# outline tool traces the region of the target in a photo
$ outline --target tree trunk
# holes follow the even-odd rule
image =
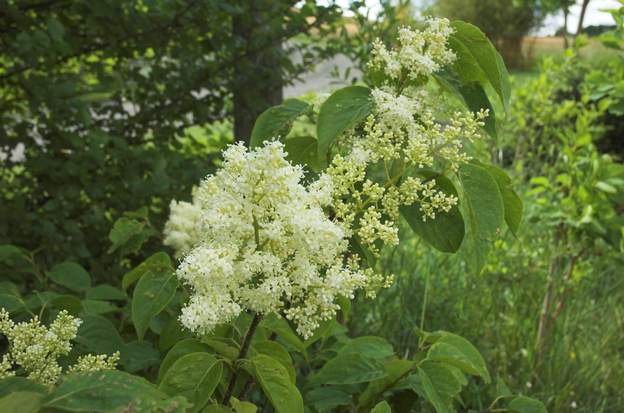
[[[232,81],[234,130],[235,141],[242,141],[248,144],[256,118],[269,107],[280,104],[283,100],[283,83],[280,65],[282,49],[280,41],[283,13],[278,12],[282,6],[281,1],[265,0],[254,0],[247,3],[247,10],[237,14],[233,19],[233,36],[246,48],[241,52],[241,56],[233,65],[234,77]]]
[[[576,35],[577,36],[581,34],[583,30],[583,25],[586,12],[590,0],[583,0],[577,28]]]
[[[522,66],[524,62],[524,57],[522,48],[523,40],[523,36],[515,36],[511,37],[503,37],[500,41],[500,52],[508,68],[518,68]]]

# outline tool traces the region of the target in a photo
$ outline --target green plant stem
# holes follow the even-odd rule
[[[430,272],[428,267],[425,277],[425,286],[423,298],[423,302],[421,311],[420,328],[421,333],[424,332],[424,325],[428,298],[429,280],[429,276]],[[422,347],[424,340],[424,335],[421,334],[421,336],[419,344],[419,348]]]
[[[259,314],[255,314],[254,317],[244,338],[237,358],[234,363],[235,364],[246,357],[253,337],[260,322],[263,317]],[[226,391],[223,400],[223,405],[228,405],[234,389],[238,375],[235,369],[231,377]]]

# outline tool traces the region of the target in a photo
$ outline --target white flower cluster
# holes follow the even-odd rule
[[[197,242],[201,233],[201,210],[194,199],[192,203],[181,201],[172,200],[170,206],[170,214],[169,219],[165,225],[164,232],[165,237],[164,244],[172,247],[176,252],[178,258],[187,253]]]
[[[437,121],[434,112],[424,102],[427,95],[423,92],[417,93],[414,97],[403,94],[397,95],[384,88],[372,90],[374,109],[364,122],[363,135],[359,138],[352,138],[353,146],[368,153],[370,162],[390,162],[400,159],[412,163],[419,168],[432,167],[436,161],[440,163],[447,163],[452,170],[456,170],[460,164],[470,159],[463,151],[463,144],[476,139],[481,134],[480,129],[484,124],[484,119],[489,115],[486,109],[475,113],[467,112],[455,112],[447,125]]]
[[[307,186],[302,185],[303,170],[286,161],[282,143],[272,142],[250,152],[242,145],[231,145],[224,153],[224,163],[220,170],[203,181],[195,194],[192,208],[178,203],[173,205],[172,217],[178,222],[197,222],[196,213],[200,211],[201,218],[193,227],[199,229],[195,245],[184,257],[177,270],[177,276],[192,289],[192,296],[182,311],[181,320],[184,326],[200,334],[208,333],[218,324],[229,322],[246,309],[261,314],[281,312],[296,325],[297,331],[304,337],[309,337],[321,321],[332,318],[338,306],[335,299],[339,296],[352,297],[356,289],[371,288],[383,280],[358,267],[356,259],[345,259],[348,242],[344,229],[330,220],[322,209],[332,201],[332,183],[326,176]],[[185,246],[187,242],[173,242],[172,237],[173,231],[168,234],[169,245]],[[189,235],[189,241],[196,235]]]
[[[414,80],[428,76],[437,71],[444,66],[454,61],[456,56],[447,46],[448,37],[454,32],[448,19],[430,18],[425,21],[426,26],[424,30],[415,30],[405,27],[399,29],[398,40],[398,46],[396,50],[388,50],[380,40],[373,41],[372,57],[368,64],[368,70],[384,74],[387,79],[396,82],[401,82],[407,79]]]
[[[75,337],[81,321],[64,311],[60,312],[57,317],[48,328],[42,325],[36,316],[28,322],[14,323],[10,318],[8,313],[4,308],[0,308],[0,333],[4,335],[9,342],[9,349],[0,362],[0,378],[15,376],[14,366],[18,366],[26,372],[27,378],[45,385],[54,385],[63,371],[57,359],[68,354],[72,348],[70,342]],[[102,355],[81,357],[74,368],[70,368],[70,371],[91,371],[114,368],[119,358],[119,353],[110,356]]]
[[[437,189],[435,180],[424,180],[405,172],[412,170],[438,167],[443,170],[456,171],[460,164],[470,159],[463,150],[464,143],[478,138],[488,111],[473,113],[456,112],[446,124],[437,121],[426,91],[408,85],[408,80],[422,80],[454,61],[455,55],[446,45],[452,30],[447,19],[428,19],[424,30],[400,29],[397,50],[389,50],[379,41],[375,42],[369,69],[382,75],[383,86],[371,89],[373,111],[362,124],[345,133],[340,141],[348,154],[335,156],[327,172],[333,183],[333,206],[336,217],[347,228],[352,228],[355,235],[376,255],[379,251],[379,245],[394,245],[398,243],[399,207],[417,203],[424,219],[435,219],[437,212],[448,212],[459,200]],[[382,183],[373,182],[367,175],[371,165],[378,165],[385,175]]]

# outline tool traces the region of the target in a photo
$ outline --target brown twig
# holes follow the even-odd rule
[[[262,318],[261,314],[255,314],[255,315],[244,338],[237,358],[234,363],[235,364],[246,357],[253,337],[258,326]],[[224,405],[228,405],[234,389],[238,375],[236,369],[232,375],[229,382],[227,389],[224,396],[222,404]]]

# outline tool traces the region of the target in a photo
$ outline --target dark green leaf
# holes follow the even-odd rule
[[[450,413],[449,401],[444,398],[439,392],[426,371],[419,367],[418,370],[418,377],[419,377],[422,390],[427,400],[434,408],[437,413]]]
[[[124,300],[128,298],[125,293],[119,289],[110,285],[106,284],[102,284],[91,288],[87,290],[85,296],[87,299],[98,300]]]
[[[483,84],[484,81],[489,82],[499,96],[504,106],[507,106],[510,94],[509,74],[499,53],[481,30],[477,27],[471,24],[460,21],[455,21],[451,24],[455,31],[451,36],[448,43],[456,54],[457,58],[452,68],[466,81],[479,81]]]
[[[462,187],[460,195],[463,216],[467,224],[467,259],[475,272],[480,272],[487,258],[491,245],[498,235],[504,219],[504,209],[502,197],[496,181],[484,167],[471,163],[463,165],[459,170],[458,174]]]
[[[133,293],[132,306],[132,319],[139,339],[142,340],[152,318],[161,312],[174,297],[177,286],[177,280],[173,272],[168,274],[156,273],[149,271],[141,277]]]
[[[497,137],[496,122],[496,115],[488,97],[482,85],[477,82],[461,82],[455,74],[448,71],[444,71],[435,75],[439,83],[447,90],[451,92],[460,98],[471,112],[477,112],[483,109],[488,109],[488,115],[485,121],[484,129],[491,137]]]
[[[91,287],[91,280],[89,274],[83,267],[76,263],[72,262],[64,262],[53,267],[52,270],[46,273],[49,278],[56,283],[74,291],[80,292],[85,291]]]
[[[310,105],[297,99],[287,99],[282,104],[269,108],[258,117],[251,134],[250,145],[251,148],[261,146],[263,142],[270,140],[281,140],[285,139],[295,119],[309,109]]]
[[[43,395],[37,392],[17,391],[0,398],[0,412],[4,412],[35,413],[39,412]]]
[[[184,355],[177,360],[167,371],[159,385],[159,389],[172,396],[178,395],[182,395],[194,405],[190,412],[196,412],[206,405],[221,379],[223,365],[213,355],[203,352],[197,352]]]
[[[286,152],[288,153],[287,159],[296,164],[305,166],[312,170],[318,170],[320,167],[318,156],[318,142],[316,138],[305,136],[300,137],[295,137],[287,139],[284,143]]]
[[[384,368],[384,364],[381,360],[367,357],[354,353],[348,353],[344,354],[340,354],[326,362],[320,370],[311,378],[310,382],[317,384],[351,384],[368,382],[379,379],[386,376]]]
[[[59,386],[52,391],[44,400],[44,407],[75,412],[106,412],[121,411],[150,412],[158,411],[183,412],[185,407],[190,405],[182,398],[169,399],[167,395],[157,389],[145,379],[115,370],[97,372],[68,375]]]
[[[270,401],[277,413],[304,413],[304,408],[303,401],[298,389],[290,380],[286,370],[281,363],[266,355],[257,355],[251,359],[254,374],[264,393]]]
[[[171,348],[165,357],[160,366],[158,374],[158,381],[162,380],[168,369],[180,358],[185,355],[198,352],[213,353],[212,348],[208,345],[194,338],[190,338],[179,342]]]
[[[548,413],[544,405],[541,401],[524,396],[517,396],[509,403],[508,408],[511,412],[516,413]]]
[[[436,361],[449,364],[458,368],[466,373],[479,376],[483,378],[485,382],[489,383],[491,379],[484,360],[478,350],[467,340],[460,336],[445,332],[442,332],[439,339],[436,340],[427,353],[427,360]]]
[[[370,95],[370,89],[363,86],[350,86],[338,90],[331,95],[321,106],[319,113],[317,125],[318,151],[319,158],[324,164],[328,153],[336,138],[348,129],[354,126],[367,117],[372,110],[373,105]]]
[[[324,386],[322,387],[318,387],[308,392],[305,398],[306,406],[314,406],[316,410],[322,413],[323,412],[333,411],[337,406],[349,406],[352,402],[352,395],[338,388]]]
[[[448,212],[442,212],[436,213],[436,219],[427,218],[423,220],[424,215],[417,204],[412,205],[400,207],[401,213],[412,229],[417,234],[424,240],[438,250],[445,252],[456,252],[460,247],[464,238],[465,229],[464,226],[464,220],[458,207],[454,207]],[[435,173],[431,171],[421,173],[425,179],[435,179],[438,189],[449,195],[457,196],[457,192],[451,181],[447,177]]]
[[[504,207],[504,215],[505,221],[512,233],[516,236],[522,219],[523,211],[523,205],[522,201],[515,191],[512,189],[511,180],[504,170],[496,166],[484,164],[484,166],[495,180],[498,186],[502,196]]]
[[[169,255],[163,252],[158,252],[148,258],[131,271],[125,274],[122,280],[122,289],[127,290],[129,286],[140,279],[143,275],[149,271],[156,274],[167,274],[173,271],[172,263]]]
[[[113,324],[108,320],[100,316],[92,315],[82,316],[82,323],[79,328],[76,337],[74,341],[87,352],[98,354],[111,354],[117,351],[121,351],[125,345],[122,338]]]

